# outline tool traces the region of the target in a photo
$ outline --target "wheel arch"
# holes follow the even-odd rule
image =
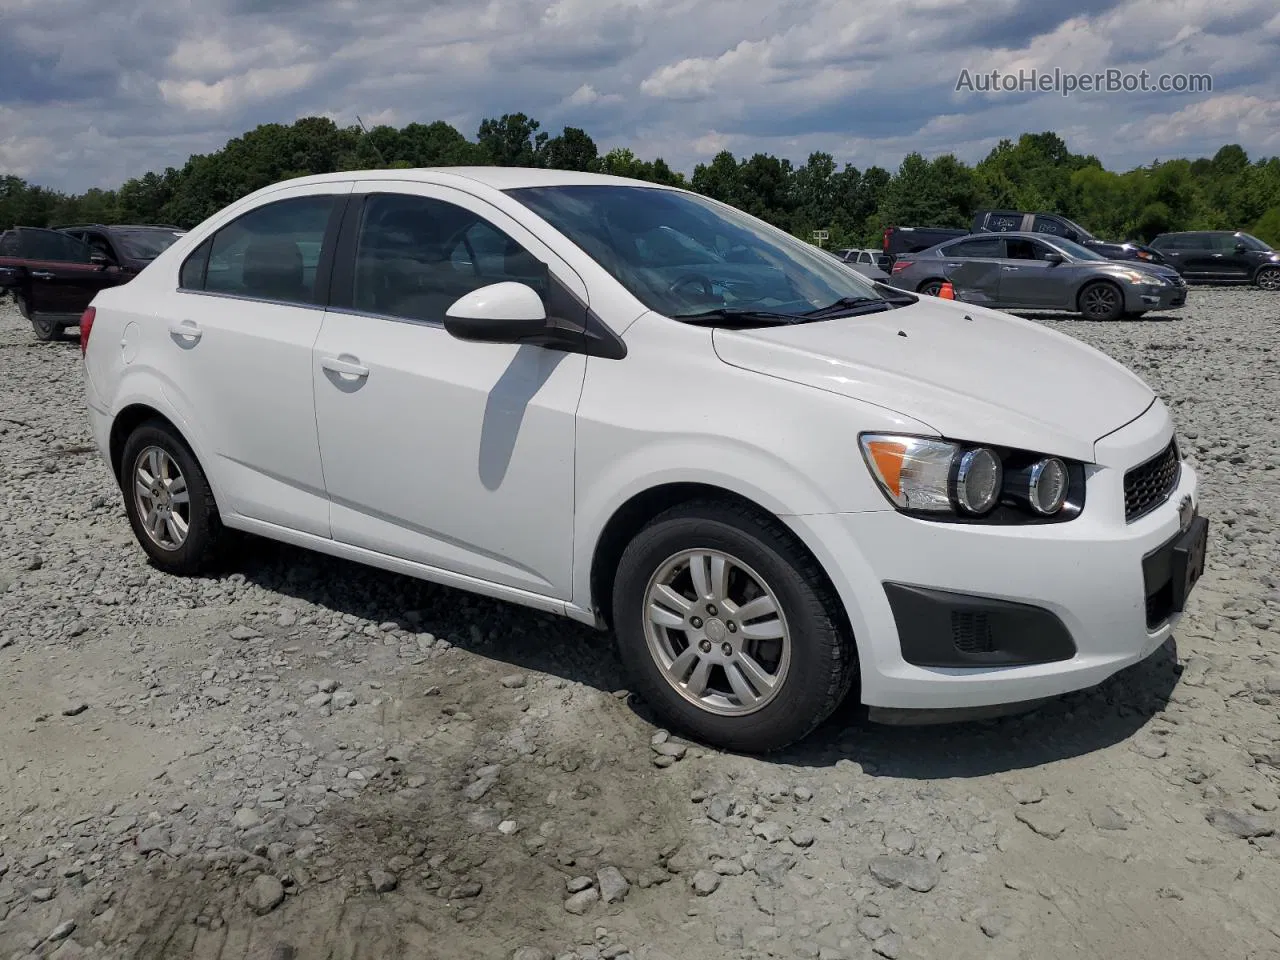
[[[602,528],[592,551],[589,581],[590,587],[590,604],[599,625],[607,629],[613,628],[612,598],[615,577],[624,549],[639,532],[660,514],[679,505],[707,501],[739,506],[780,527],[821,573],[838,608],[834,613],[843,629],[856,641],[856,637],[844,599],[825,566],[804,538],[781,517],[750,497],[710,483],[682,481],[663,483],[638,492],[617,507]]]
[[[181,427],[173,419],[155,407],[142,402],[135,402],[124,407],[113,418],[109,434],[108,449],[110,466],[113,474],[119,483],[121,476],[121,461],[125,445],[130,435],[146,421],[157,420],[163,423],[175,433],[197,460],[199,459],[190,440]]]

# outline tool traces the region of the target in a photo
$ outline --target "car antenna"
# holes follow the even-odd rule
[[[378,159],[384,168],[388,166],[387,162],[381,153],[376,144],[370,141],[370,145]],[[370,132],[363,122],[359,115],[356,115],[356,119],[365,137],[369,138]]]

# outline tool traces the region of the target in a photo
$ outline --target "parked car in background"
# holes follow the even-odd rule
[[[847,263],[852,264],[873,266],[883,271],[888,272],[893,264],[890,256],[882,251],[869,248],[851,248],[832,251],[835,255]]]
[[[1108,259],[1123,261],[1134,260],[1160,265],[1168,265],[1161,253],[1150,246],[1132,242],[1113,242],[1100,240],[1083,227],[1062,215],[1040,212],[1025,212],[1002,210],[983,210],[975,215],[972,226],[972,233],[991,232],[1008,232],[1041,233],[1064,238],[1095,251]]]
[[[115,225],[84,224],[60,226],[55,228],[85,242],[106,257],[108,263],[120,266],[127,273],[136,274],[185,233],[182,228],[169,225]]]
[[[945,282],[953,283],[956,299],[999,309],[1062,310],[1077,312],[1092,320],[1113,320],[1125,315],[1136,317],[1148,311],[1177,308],[1186,304],[1186,282],[1171,268],[1147,264],[1126,264],[1108,259],[1097,252],[1066,239],[1045,234],[1004,232],[976,234],[896,260],[890,282],[894,287],[936,296]]]
[[[145,268],[156,256],[184,234],[179,228],[144,226],[100,226],[88,225],[56,229],[16,227],[0,235],[0,287],[11,292],[21,314],[30,322],[37,337],[47,341],[59,337],[67,327],[74,326],[99,290],[127,282]]]
[[[1137,375],[1076,339],[1007,314],[874,285],[814,247],[732,207],[675,187],[547,168],[455,167],[333,173],[276,184],[241,199],[177,242],[129,284],[100,292],[81,323],[86,398],[94,441],[119,483],[131,529],[154,566],[179,575],[205,571],[233,528],[611,628],[633,682],[666,724],[721,748],[767,752],[806,736],[853,691],[873,712],[1020,703],[1093,686],[1164,645],[1203,569],[1208,520],[1197,515],[1197,477],[1178,452],[1170,410]]]
[[[1160,234],[1151,243],[1188,281],[1222,283],[1251,283],[1267,290],[1280,290],[1280,254],[1264,242],[1247,233],[1236,231],[1186,231]]]
[[[889,226],[882,233],[882,252],[890,258],[890,265],[900,254],[920,252],[942,242],[967,235],[968,231],[955,228],[898,226]]]
[[[881,282],[887,281],[890,275],[887,267],[882,267],[878,264],[882,262],[888,264],[892,262],[890,258],[873,250],[846,249],[848,250],[823,251],[841,262],[846,266],[870,280]]]

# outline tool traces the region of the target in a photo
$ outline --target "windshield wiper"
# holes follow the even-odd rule
[[[825,319],[832,319],[891,309],[894,303],[882,297],[870,297],[861,296],[841,298],[824,307],[806,312],[800,316],[812,320]]]
[[[743,328],[775,326],[800,322],[796,315],[767,311],[730,308],[716,308],[711,310],[689,314],[674,314],[672,318],[689,324],[696,325]]]

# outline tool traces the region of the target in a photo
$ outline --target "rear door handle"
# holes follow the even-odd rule
[[[1016,271],[1021,268],[1014,266],[1003,266],[1001,270],[1008,271]]]
[[[171,335],[194,343],[199,341],[202,336],[202,331],[194,321],[185,320],[181,322],[172,324],[168,328]]]
[[[37,270],[35,271],[31,271],[30,275],[34,278],[44,280],[51,280],[55,278],[55,274],[49,271]]]
[[[325,357],[320,360],[322,368],[340,375],[360,379],[366,378],[369,374],[369,369],[358,362],[355,358],[347,359],[340,357]]]

